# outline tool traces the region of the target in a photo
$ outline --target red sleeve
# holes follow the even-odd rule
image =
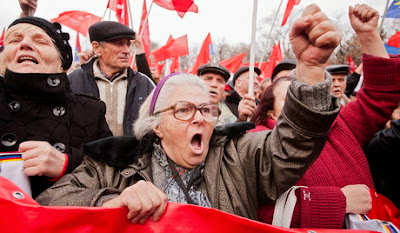
[[[371,140],[375,133],[384,127],[385,123],[389,120],[392,113],[400,101],[400,58],[380,58],[364,54],[363,57],[363,73],[364,79],[363,86],[357,95],[357,101],[352,101],[341,110],[338,117],[337,121],[344,121],[345,123],[357,139],[361,147],[362,147]]]
[[[346,202],[345,197],[340,188],[331,186],[330,187],[314,186],[315,187],[303,188],[296,190],[297,201],[293,215],[291,227],[294,228],[332,228],[339,229],[343,228],[346,206]]]

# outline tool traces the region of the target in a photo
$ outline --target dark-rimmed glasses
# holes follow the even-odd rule
[[[218,106],[214,104],[204,104],[200,106],[199,107],[192,103],[184,101],[179,101],[169,107],[166,108],[161,110],[154,113],[156,115],[163,112],[170,110],[173,110],[173,116],[177,119],[183,121],[188,121],[193,119],[197,110],[199,110],[203,117],[206,122],[216,122],[221,112]]]

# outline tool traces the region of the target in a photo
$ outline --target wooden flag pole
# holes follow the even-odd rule
[[[149,15],[151,11],[153,3],[155,2],[153,1],[151,1],[151,3],[145,19],[144,24],[145,26],[147,24]],[[140,32],[140,38],[142,36],[144,29]]]
[[[255,42],[256,28],[257,10],[258,4],[258,0],[254,0],[253,7],[252,27],[251,37],[250,56],[249,76],[248,90],[248,94],[255,96],[254,95],[253,83],[254,79],[254,70],[255,50]]]
[[[387,0],[383,16],[382,15],[382,19],[379,27],[379,32],[381,32],[383,27],[384,20],[386,16],[389,4],[389,0]]]
[[[276,21],[278,15],[283,2],[283,0],[281,0],[278,8],[275,15],[269,32],[267,38],[267,47],[265,48],[269,48],[271,39],[271,35]],[[261,69],[262,62],[264,58],[264,53],[262,53],[261,56],[259,64],[259,68]]]

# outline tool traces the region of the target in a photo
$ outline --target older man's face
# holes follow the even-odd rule
[[[121,38],[119,39],[113,40],[105,42],[99,42],[101,43],[96,42],[92,43],[95,54],[99,57],[99,61],[101,66],[105,66],[109,69],[117,71],[121,71],[129,67],[129,61],[131,54],[130,47],[131,43],[129,38]]]
[[[340,98],[344,95],[344,92],[346,88],[346,77],[348,77],[344,74],[336,74],[332,75],[332,81],[331,92],[335,97]]]
[[[209,90],[210,102],[214,104],[219,104],[220,101],[224,98],[224,94],[225,90],[224,90],[226,83],[225,79],[220,75],[212,73],[207,73],[200,76],[205,82],[209,88]]]

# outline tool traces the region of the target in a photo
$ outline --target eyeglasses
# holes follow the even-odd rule
[[[163,112],[170,110],[173,110],[173,114],[176,119],[183,121],[188,121],[193,119],[197,110],[199,110],[203,117],[206,122],[216,122],[221,112],[217,105],[213,104],[204,104],[200,106],[199,107],[192,103],[184,101],[180,101],[162,110],[158,111],[154,113],[156,115]]]

